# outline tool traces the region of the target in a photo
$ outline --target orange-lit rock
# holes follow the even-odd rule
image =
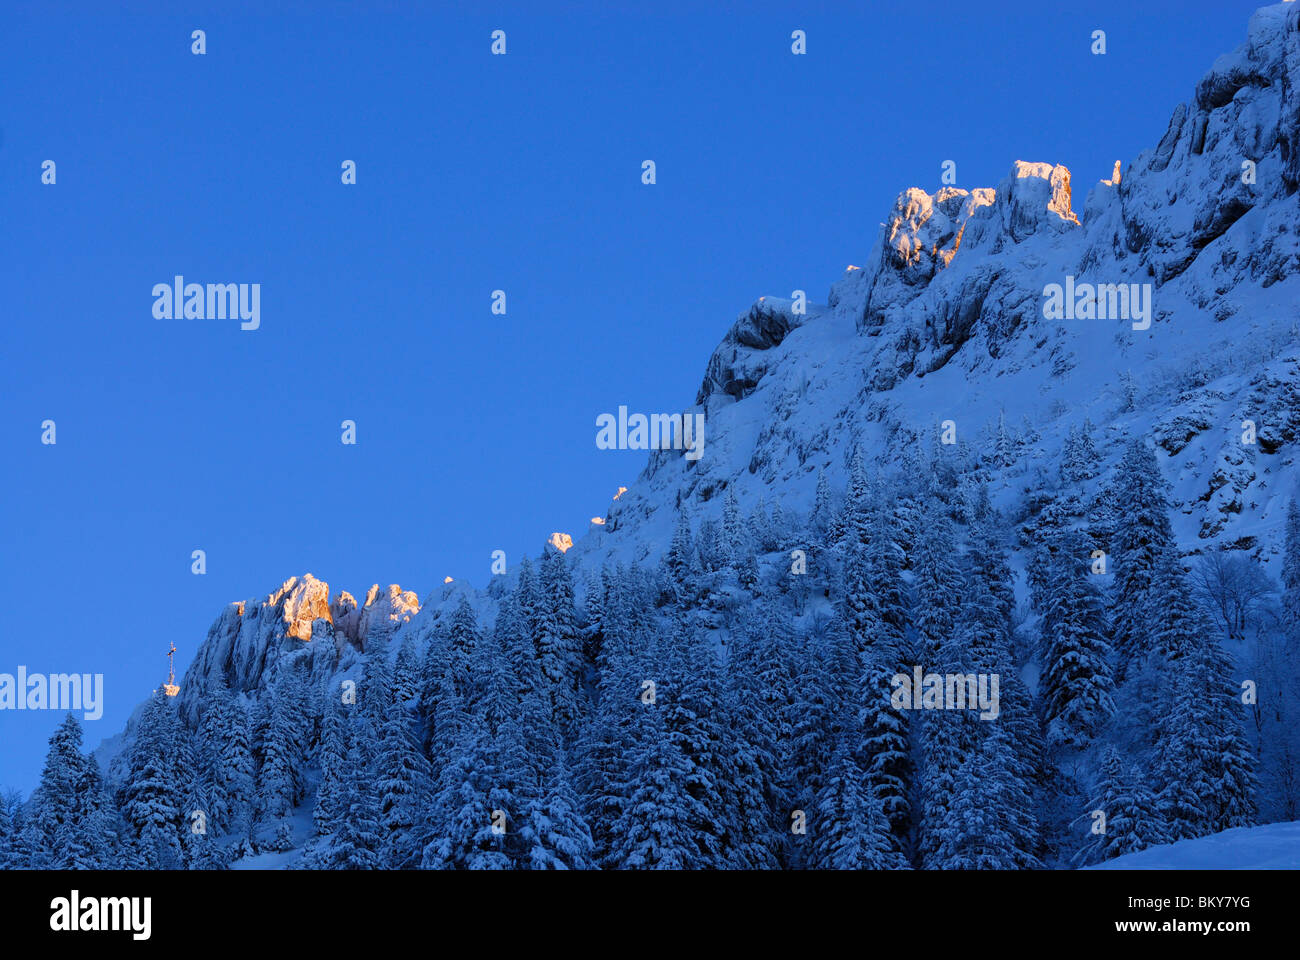
[[[286,635],[305,641],[310,641],[312,637],[311,626],[315,619],[331,620],[328,584],[318,580],[309,573],[300,578],[292,577],[284,583],[280,589],[268,597],[267,605],[279,608],[281,617],[286,624]]]

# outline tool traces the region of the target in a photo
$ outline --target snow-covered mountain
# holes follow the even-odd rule
[[[1283,4],[1261,10],[1251,19],[1248,41],[1204,75],[1191,102],[1178,105],[1159,143],[1090,187],[1081,207],[1072,193],[1072,174],[1058,164],[1015,162],[995,189],[906,190],[896,201],[861,269],[850,267],[832,286],[825,302],[795,316],[790,300],[765,297],[740,316],[710,359],[695,404],[707,414],[708,444],[699,462],[660,452],[610,512],[609,522],[574,547],[581,560],[652,559],[666,542],[679,504],[699,514],[717,514],[721,491],[734,486],[743,502],[779,498],[787,509],[808,509],[820,468],[842,486],[852,451],[859,449],[882,470],[952,419],[958,440],[986,449],[1003,417],[1012,430],[1026,424],[1041,437],[1024,462],[994,481],[1013,495],[1037,468],[1052,473],[1070,430],[1091,418],[1102,460],[1112,462],[1123,439],[1151,433],[1161,446],[1183,520],[1178,532],[1188,552],[1228,543],[1270,557],[1276,552],[1281,505],[1294,487],[1300,424],[1300,96],[1299,9]],[[1145,331],[1122,319],[1045,319],[1045,285],[1150,283],[1152,315]],[[1256,423],[1260,440],[1254,449],[1240,441],[1245,419]]]
[[[1158,143],[1093,185],[1078,210],[1070,172],[1060,165],[1015,161],[996,188],[904,190],[879,230],[863,267],[849,267],[825,297],[798,314],[791,298],[763,297],[738,317],[708,361],[692,411],[707,415],[705,455],[692,461],[680,451],[655,451],[639,478],[567,552],[580,570],[610,561],[653,562],[665,549],[680,508],[697,520],[720,514],[723,491],[733,488],[746,508],[762,498],[791,512],[810,508],[820,470],[842,488],[853,451],[860,450],[876,469],[891,470],[951,419],[958,442],[983,452],[996,441],[999,425],[1033,443],[1015,464],[994,468],[993,487],[1007,504],[1029,485],[1055,474],[1070,431],[1091,420],[1102,473],[1131,435],[1150,434],[1160,446],[1181,519],[1177,531],[1187,553],[1231,545],[1269,560],[1277,554],[1284,504],[1296,486],[1300,415],[1300,7],[1279,3],[1252,16],[1246,43],[1218,59],[1174,113]],[[241,687],[256,684],[279,636],[329,637],[338,655],[378,621],[419,621],[416,597],[393,586],[359,603],[308,575],[288,582],[261,602],[233,604],[220,615],[185,681],[188,690],[221,665]],[[1151,284],[1151,326],[1137,331],[1130,319],[1046,319],[1044,287],[1076,284]],[[440,608],[467,588],[461,583],[437,587],[423,602]],[[1246,420],[1256,425],[1258,444],[1241,443]]]
[[[1279,554],[1286,501],[1297,492],[1300,419],[1300,4],[1281,3],[1251,17],[1246,43],[1216,61],[1153,147],[1098,179],[1078,203],[1070,170],[1050,163],[1014,161],[1003,181],[990,188],[907,189],[897,198],[862,263],[832,282],[823,304],[791,295],[762,297],[738,317],[708,361],[690,413],[703,413],[707,426],[703,457],[691,459],[678,449],[653,452],[639,478],[565,552],[579,588],[606,563],[652,564],[664,553],[683,510],[695,525],[720,518],[728,490],[748,512],[761,500],[795,517],[811,510],[820,474],[842,490],[855,454],[879,475],[923,470],[945,443],[984,474],[996,505],[1012,523],[1027,491],[1055,489],[1087,426],[1093,486],[1099,487],[1133,436],[1153,437],[1172,488],[1176,533],[1185,555],[1231,547],[1270,565]],[[363,602],[309,575],[291,578],[263,599],[231,604],[217,617],[181,684],[183,713],[221,682],[237,691],[256,692],[285,645],[304,640],[313,676],[350,675],[374,633],[426,642],[437,619],[467,596],[486,628],[514,571],[481,590],[460,582],[439,585],[423,597],[397,586],[371,588]],[[117,737],[100,755],[110,762],[125,741]],[[1060,316],[1054,310],[1052,285],[1060,286]]]

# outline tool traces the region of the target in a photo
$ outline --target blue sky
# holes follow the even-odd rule
[[[644,454],[596,449],[595,416],[610,410],[676,410],[692,402],[710,352],[737,314],[758,296],[804,289],[818,302],[846,264],[862,264],[893,198],[909,185],[937,189],[944,159],[956,160],[959,187],[994,186],[1016,159],[1065,163],[1073,173],[1077,213],[1093,183],[1159,140],[1170,114],[1216,57],[1241,43],[1254,3],[1225,0],[1030,5],[980,2],[721,4],[347,4],[120,4],[9,3],[0,14],[0,262],[4,262],[0,397],[0,581],[6,593],[0,671],[104,673],[105,715],[85,725],[88,746],[115,733],[164,674],[166,645],[175,642],[183,669],[226,602],[263,595],[305,571],[356,594],[393,581],[424,596],[447,575],[484,584],[493,550],[536,553],[553,529],[579,533],[640,470]],[[155,320],[151,287],[179,273],[191,281],[261,283],[261,329],[245,333],[234,320]],[[57,713],[0,711],[0,787],[34,787]],[[490,55],[490,33],[506,30],[507,55]],[[1107,55],[1090,54],[1092,30],[1107,31]],[[207,551],[207,575],[191,574],[191,550]],[[791,55],[793,29],[807,31],[807,55]],[[357,422],[357,445],[339,442],[343,419]],[[492,290],[506,290],[507,315],[490,313]],[[207,54],[191,54],[191,30],[206,30]],[[357,185],[340,184],[342,161],[356,161]],[[44,419],[57,422],[57,445],[40,444]],[[57,162],[57,184],[40,184],[42,161]],[[657,162],[657,184],[640,183],[644,159]]]

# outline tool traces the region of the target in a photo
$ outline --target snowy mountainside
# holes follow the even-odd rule
[[[1231,544],[1269,559],[1276,553],[1282,505],[1295,486],[1296,443],[1300,436],[1300,124],[1300,9],[1284,3],[1260,10],[1250,21],[1248,41],[1204,75],[1191,102],[1178,105],[1160,142],[1092,187],[1076,215],[1070,172],[1060,165],[1016,162],[996,189],[905,190],[881,228],[863,269],[851,267],[832,286],[826,303],[795,317],[787,300],[765,297],[740,316],[712,357],[693,409],[707,413],[707,453],[697,463],[660,451],[599,527],[574,547],[583,562],[652,560],[666,546],[679,505],[699,516],[714,516],[728,487],[749,507],[761,496],[800,511],[809,508],[820,468],[841,488],[854,450],[860,448],[873,468],[890,472],[907,447],[932,439],[944,420],[954,420],[958,441],[985,451],[999,422],[1038,434],[1029,457],[1050,476],[1070,430],[1092,420],[1102,465],[1111,466],[1123,441],[1136,434],[1156,436],[1183,520],[1177,533],[1188,553]],[[1150,329],[1136,331],[1129,319],[1045,320],[1043,289],[1069,277],[1083,284],[1152,284]],[[992,478],[1008,499],[1025,486],[1022,463]],[[1244,449],[1239,437],[1248,418],[1260,432],[1257,450]],[[1243,183],[1245,161],[1254,163],[1254,183]]]
[[[1078,209],[1070,171],[1056,164],[1016,161],[996,188],[903,191],[880,229],[861,269],[852,266],[801,314],[790,297],[764,297],[739,316],[709,360],[691,412],[706,415],[705,455],[694,461],[675,450],[652,452],[641,476],[567,552],[577,586],[606,563],[654,563],[664,551],[683,508],[694,523],[721,516],[724,493],[732,489],[747,512],[761,499],[796,515],[811,509],[820,471],[842,490],[855,452],[881,475],[924,468],[944,421],[953,421],[959,452],[983,460],[996,506],[1009,511],[1026,490],[1055,482],[1070,439],[1086,422],[1092,423],[1100,484],[1132,436],[1152,436],[1173,489],[1177,535],[1186,554],[1232,546],[1270,563],[1279,549],[1285,503],[1296,487],[1300,418],[1300,72],[1300,5],[1280,3],[1253,16],[1245,44],[1215,62],[1187,103],[1178,105],[1158,143],[1092,186]],[[255,695],[283,650],[310,660],[312,676],[350,675],[375,631],[390,635],[393,654],[406,638],[425,645],[439,620],[465,596],[486,628],[516,568],[481,591],[461,582],[440,585],[423,598],[398,586],[372,588],[363,603],[309,575],[291,578],[264,599],[233,603],[220,613],[182,683],[181,708],[191,716],[199,697],[220,684]],[[1151,284],[1150,328],[1137,331],[1131,318],[1056,320],[1045,317],[1045,287],[1072,279],[1097,284]],[[1010,463],[988,457],[1001,431],[1014,433],[1019,451]],[[1257,424],[1258,444],[1240,443],[1245,419]],[[1254,183],[1243,182],[1244,162],[1254,163]]]

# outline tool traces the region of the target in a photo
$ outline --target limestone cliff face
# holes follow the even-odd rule
[[[276,661],[285,652],[306,648],[311,675],[318,678],[332,674],[348,651],[363,652],[368,638],[382,632],[386,638],[420,612],[419,596],[394,584],[383,590],[376,584],[368,591],[365,604],[359,607],[352,595],[342,590],[331,600],[328,584],[309,574],[289,579],[264,599],[230,603],[216,620],[181,682],[181,708],[188,713],[201,693],[223,683],[235,691],[255,691],[267,681]]]

